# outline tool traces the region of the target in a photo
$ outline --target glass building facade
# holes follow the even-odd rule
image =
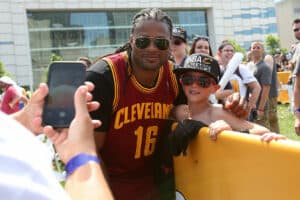
[[[134,10],[126,11],[120,10],[118,11],[41,11],[27,11],[28,24],[30,43],[30,49],[32,61],[33,79],[34,86],[42,81],[43,74],[50,62],[50,58],[54,54],[62,57],[63,60],[76,60],[80,56],[87,56],[93,60],[98,57],[114,52],[115,49],[123,45],[128,41],[131,31],[131,21],[135,14],[139,10]],[[188,34],[188,40],[191,41],[194,35],[204,35],[208,36],[208,31],[207,14],[206,10],[165,10],[172,19],[174,26],[180,26],[186,29]]]

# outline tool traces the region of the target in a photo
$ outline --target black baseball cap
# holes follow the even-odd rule
[[[186,42],[187,40],[187,35],[186,30],[181,27],[174,27],[172,33],[173,37],[178,37],[184,41]]]
[[[189,56],[186,60],[184,66],[176,65],[175,69],[173,71],[176,75],[180,75],[186,72],[190,71],[203,72],[209,75],[218,83],[218,82],[220,78],[220,68],[218,62],[212,57],[201,53],[197,53]]]

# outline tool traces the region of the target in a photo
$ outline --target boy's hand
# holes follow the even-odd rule
[[[219,133],[220,134],[222,131],[227,130],[232,130],[231,126],[226,122],[223,120],[219,120],[217,121],[216,121],[210,124],[209,127],[210,128],[209,133],[210,137],[212,140],[216,140]]]

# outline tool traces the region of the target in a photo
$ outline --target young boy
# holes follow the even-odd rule
[[[218,82],[220,77],[220,71],[218,63],[214,58],[203,54],[194,54],[187,58],[184,66],[178,66],[178,68],[174,69],[174,73],[178,76],[187,99],[189,111],[189,118],[193,120],[200,121],[205,124],[209,124],[211,138],[216,139],[217,134],[224,130],[233,130],[252,134],[261,135],[268,133],[261,138],[265,141],[269,141],[273,139],[282,139],[286,137],[271,132],[267,128],[236,117],[229,112],[225,110],[218,104],[211,104],[209,101],[209,96],[217,91],[219,88]]]

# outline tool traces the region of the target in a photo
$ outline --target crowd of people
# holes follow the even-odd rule
[[[86,84],[77,89],[74,98],[76,115],[68,129],[55,129],[50,126],[42,127],[41,116],[44,99],[48,92],[47,84],[41,84],[29,100],[25,100],[14,82],[8,77],[0,77],[0,85],[4,92],[1,103],[1,110],[8,115],[0,113],[2,130],[0,137],[4,142],[0,144],[0,148],[6,148],[10,151],[0,151],[0,162],[9,164],[0,166],[0,174],[8,177],[26,171],[27,175],[16,177],[21,185],[17,185],[17,181],[0,181],[0,193],[9,199],[19,198],[22,194],[23,199],[114,199],[175,199],[172,161],[165,168],[165,160],[170,161],[174,149],[165,148],[170,141],[178,156],[187,141],[178,139],[175,134],[197,134],[201,127],[209,126],[211,139],[216,140],[218,135],[224,130],[235,130],[243,133],[258,134],[264,142],[286,138],[279,134],[277,114],[277,63],[275,57],[266,54],[263,43],[259,41],[252,41],[247,63],[241,63],[231,76],[225,88],[221,90],[218,83],[227,69],[229,61],[234,56],[235,48],[227,39],[221,43],[214,57],[208,37],[197,35],[189,48],[186,30],[182,27],[173,27],[172,21],[166,13],[156,8],[142,9],[134,16],[129,41],[110,55],[102,56],[92,63],[87,57],[80,57],[78,60],[86,65]],[[60,158],[66,165],[67,176],[65,190],[62,190],[47,166],[47,159],[42,155],[47,154],[41,144],[32,136],[45,133],[53,143]],[[300,69],[299,58],[300,46],[296,45],[292,61],[295,69],[295,132],[300,135]],[[295,37],[300,40],[300,18],[293,22]],[[221,104],[213,104],[209,98],[214,94]],[[181,124],[175,131],[170,128],[174,122]],[[22,100],[26,105],[22,110],[18,105]],[[14,141],[17,134],[24,138]],[[167,155],[167,159],[161,159],[162,154]],[[190,129],[190,125],[197,128]]]

